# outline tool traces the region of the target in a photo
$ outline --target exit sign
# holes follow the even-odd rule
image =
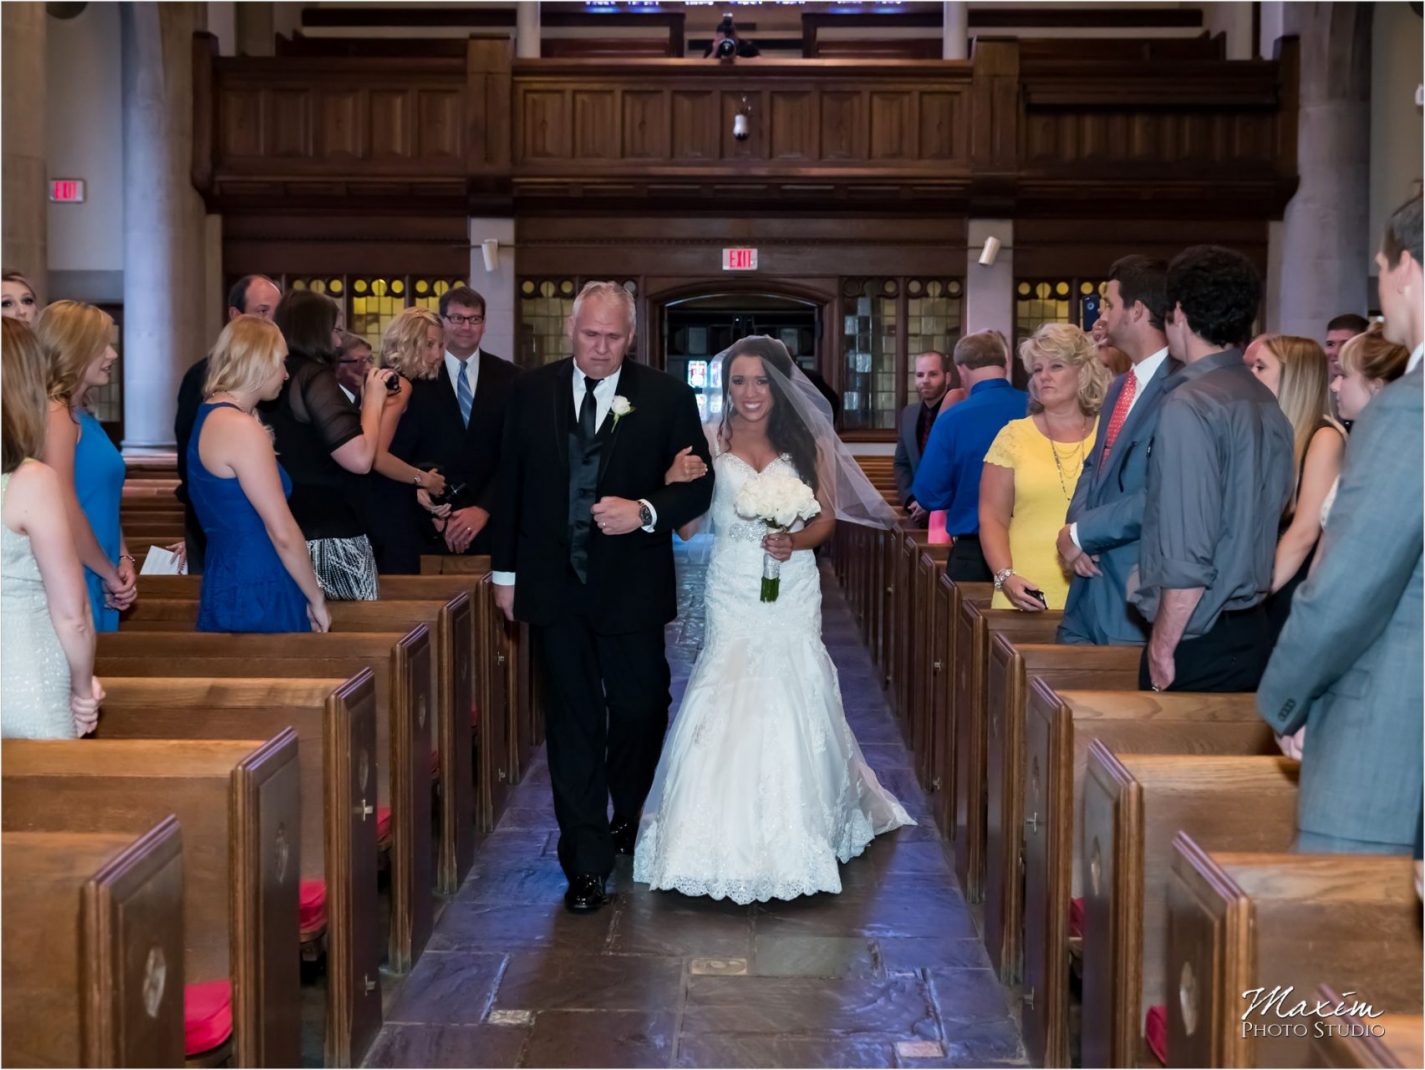
[[[61,203],[81,203],[85,201],[85,181],[80,179],[55,179],[50,181],[50,201]]]
[[[758,252],[756,248],[724,248],[722,252],[722,266],[724,270],[733,271],[747,271],[756,270],[758,266]]]

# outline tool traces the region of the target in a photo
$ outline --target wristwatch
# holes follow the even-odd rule
[[[641,526],[646,528],[653,525],[653,514],[648,504],[640,502],[640,508],[639,517]]]
[[[1004,584],[1008,577],[1015,574],[1013,568],[1005,568],[995,573],[993,579],[994,591],[1002,591]]]

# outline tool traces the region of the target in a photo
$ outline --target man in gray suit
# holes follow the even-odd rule
[[[911,515],[911,521],[917,528],[928,522],[928,512],[912,497],[911,488],[928,437],[950,385],[950,363],[945,354],[929,351],[915,356],[915,382],[919,399],[909,405],[901,412],[898,423],[898,435],[893,465],[900,499]]]
[[[1133,367],[1110,383],[1093,448],[1079,479],[1057,544],[1061,558],[1075,571],[1057,638],[1060,643],[1144,645],[1149,625],[1126,600],[1129,574],[1137,564],[1149,458],[1165,381],[1182,366],[1170,356],[1165,332],[1167,264],[1141,255],[1129,255],[1112,264],[1101,313],[1109,343],[1128,355]]]
[[[1421,199],[1418,195],[1391,216],[1378,262],[1380,306],[1386,317],[1386,337],[1413,350],[1405,376],[1380,393],[1355,424],[1314,572],[1297,591],[1289,617],[1257,691],[1257,709],[1280,735],[1298,734],[1282,748],[1302,756],[1298,850],[1360,853],[1408,853],[1417,840],[1422,793],[1422,627],[1422,421],[1423,283]]]

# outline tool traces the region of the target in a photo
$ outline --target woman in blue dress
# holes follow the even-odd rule
[[[87,405],[92,390],[107,385],[117,356],[111,344],[113,318],[94,306],[63,299],[46,307],[35,329],[48,361],[49,406],[43,460],[58,474],[69,493],[70,523],[85,575],[96,631],[117,631],[119,612],[131,606],[136,596],[136,568],[120,530],[120,508],[125,471],[123,458]]]
[[[329,631],[330,619],[303,535],[287,503],[293,484],[276,457],[271,433],[254,414],[259,403],[277,398],[287,377],[283,334],[270,322],[254,315],[241,315],[225,326],[210,357],[204,393],[188,446],[187,463],[189,496],[208,541],[197,625],[198,631],[240,632]]]

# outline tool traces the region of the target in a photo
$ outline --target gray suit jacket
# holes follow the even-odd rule
[[[1352,430],[1336,499],[1322,540],[1316,572],[1296,591],[1290,614],[1257,692],[1257,708],[1278,733],[1291,733],[1306,724],[1298,824],[1303,831],[1324,836],[1399,845],[1414,844],[1422,790],[1422,558],[1422,369],[1417,369],[1374,399]]]
[[[898,419],[898,435],[893,465],[901,504],[907,504],[911,498],[911,488],[921,455],[917,434],[919,415],[924,403],[918,400],[904,407]]]
[[[1099,556],[1100,577],[1073,576],[1057,641],[1065,643],[1118,644],[1144,644],[1150,627],[1126,599],[1129,574],[1137,564],[1149,462],[1166,380],[1182,367],[1180,363],[1167,356],[1138,397],[1106,462],[1103,455],[1109,419],[1131,371],[1117,377],[1110,386],[1102,408],[1095,444],[1081,474],[1066,519],[1078,524],[1079,542],[1085,551]]]

